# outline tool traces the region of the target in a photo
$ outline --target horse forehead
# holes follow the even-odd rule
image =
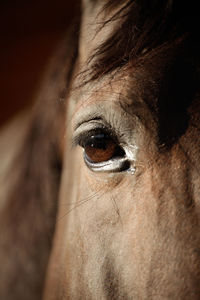
[[[107,97],[112,101],[118,101],[122,95],[125,95],[127,90],[130,85],[133,87],[134,85],[133,75],[130,79],[129,73],[125,73],[121,70],[116,74],[115,78],[111,78],[110,76],[104,76],[99,80],[95,82],[92,81],[88,83],[79,90],[76,95],[74,99],[75,99],[77,103],[80,102],[82,103],[78,105],[84,105],[84,103],[90,103],[92,104],[100,99],[104,99],[104,101]]]
[[[82,5],[83,9],[81,21],[81,32],[79,42],[79,62],[84,65],[89,57],[92,55],[94,50],[104,42],[105,42],[111,33],[117,22],[115,21],[107,22],[112,15],[114,11],[104,11],[104,7],[107,1],[89,0],[83,0]],[[107,26],[102,26],[105,22]]]

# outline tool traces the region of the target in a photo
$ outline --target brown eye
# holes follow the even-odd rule
[[[124,150],[120,147],[118,145],[108,134],[101,132],[103,133],[93,134],[84,141],[81,146],[84,148],[86,157],[90,162],[94,163],[98,163],[102,162],[107,161],[115,157],[121,157],[125,155]]]

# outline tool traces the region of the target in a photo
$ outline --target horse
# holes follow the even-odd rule
[[[200,103],[199,90],[200,28],[197,5],[194,1],[187,3],[177,0],[83,0],[77,1],[76,16],[52,61],[46,77],[42,83],[35,106],[30,113],[23,114],[1,133],[1,165],[0,248],[0,298],[7,300],[77,300],[81,299],[90,300],[165,300],[196,300],[200,298],[200,204]]]

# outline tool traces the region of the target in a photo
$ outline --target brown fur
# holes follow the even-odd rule
[[[32,120],[29,132],[15,167],[17,179],[13,190],[1,215],[0,226],[2,233],[0,237],[1,249],[1,269],[0,296],[5,300],[26,299],[40,299],[50,251],[52,246],[51,259],[49,266],[44,299],[88,299],[169,299],[174,300],[199,299],[200,262],[199,253],[199,166],[200,156],[198,144],[200,127],[199,80],[199,20],[196,16],[196,6],[194,2],[187,6],[181,1],[122,1],[106,1],[104,8],[99,1],[84,1],[85,8],[82,18],[79,52],[77,41],[77,28],[75,39],[72,33],[73,45],[62,49],[61,59],[52,63],[56,68],[45,85]],[[137,160],[137,171],[134,177],[120,175],[114,178],[94,177],[85,170],[80,149],[72,152],[70,144],[65,149],[65,171],[62,175],[62,185],[60,181],[62,158],[60,140],[62,140],[65,111],[62,101],[58,103],[59,97],[67,99],[70,79],[76,62],[70,58],[78,53],[77,65],[81,74],[76,78],[74,93],[70,98],[68,121],[71,121],[71,111],[75,116],[84,112],[84,107],[96,105],[96,111],[102,109],[105,117],[117,124],[125,118],[130,125],[123,134],[127,136],[133,132],[132,140],[139,145],[140,151]],[[86,19],[94,16],[95,29],[98,34],[89,45],[86,38],[93,32]],[[108,100],[101,104],[103,99],[108,99],[113,103],[118,103],[123,112],[122,116],[112,111]],[[58,217],[53,246],[52,241],[56,214]],[[57,212],[58,191],[60,186],[59,211]],[[73,108],[74,102],[79,102],[75,113]],[[68,127],[67,134],[68,142],[71,135],[71,131]],[[100,25],[95,22],[100,17]]]
[[[150,299],[197,300],[200,296],[199,282],[200,278],[199,233],[199,161],[200,157],[199,144],[200,113],[199,92],[199,29],[194,6],[187,7],[179,1],[108,1],[114,5],[106,8],[109,13],[108,20],[99,0],[90,6],[90,1],[84,1],[88,5],[83,15],[80,40],[80,62],[89,64],[80,69],[81,73],[74,85],[79,86],[70,97],[69,104],[71,108],[68,116],[70,123],[72,115],[72,129],[68,128],[67,135],[69,139],[76,135],[80,124],[90,125],[90,120],[100,120],[106,128],[111,128],[126,145],[137,146],[138,150],[135,162],[136,171],[134,175],[129,172],[114,174],[100,174],[93,172],[85,166],[82,151],[79,147],[73,150],[66,148],[65,170],[63,174],[59,204],[58,219],[47,279],[44,299],[90,299],[94,300],[119,299]]]

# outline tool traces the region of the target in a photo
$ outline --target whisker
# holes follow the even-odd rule
[[[119,218],[119,222],[120,220],[121,225],[123,225],[122,219],[120,213],[120,211],[115,199],[113,198],[115,197],[111,197],[111,200],[114,208]]]
[[[94,198],[98,199],[106,193],[104,192],[102,193],[98,195],[98,194],[100,191],[100,190],[95,193],[87,197],[83,200],[80,201],[76,203],[76,205],[70,209],[62,216],[56,220],[56,223],[61,220],[65,217],[71,212],[75,209],[78,208],[89,201],[93,198],[96,197]],[[72,202],[70,205],[73,204]]]

